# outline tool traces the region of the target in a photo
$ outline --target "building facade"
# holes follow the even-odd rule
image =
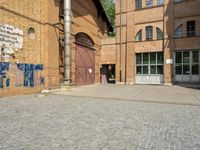
[[[200,0],[122,0],[124,1],[116,0],[116,39],[117,43],[116,68],[116,78],[117,82],[125,83],[154,84],[172,84],[181,82],[192,83],[200,83],[200,8],[199,10]]]
[[[64,1],[62,0],[12,0],[1,0],[0,3],[0,97],[23,94],[30,94],[39,92],[42,90],[59,88],[63,81],[65,60],[64,53],[64,8],[63,10]],[[78,0],[71,0],[72,11],[71,18],[72,18],[71,27],[70,45],[71,47],[70,54],[71,67],[70,65],[71,83],[78,85],[92,84],[100,82],[100,67],[101,51],[102,44],[101,40],[106,37],[108,33],[112,28],[108,19],[99,0],[90,0],[86,1]]]

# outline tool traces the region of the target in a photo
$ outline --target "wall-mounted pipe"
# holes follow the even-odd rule
[[[128,26],[128,20],[127,22],[128,18],[128,15],[127,17],[128,13],[128,0],[126,0],[126,40],[125,38],[126,42],[125,45],[126,43],[125,48],[125,60],[124,65],[125,63],[124,70],[125,70],[124,73],[124,82],[126,86],[127,82],[127,58],[128,60],[127,56],[128,52],[127,53],[128,49],[128,44],[127,46],[128,42],[127,44],[128,40],[128,28],[127,30]]]
[[[119,73],[120,77],[120,82],[122,82],[122,0],[120,0],[120,60],[119,58],[120,62],[120,75]]]
[[[64,84],[70,84],[71,82],[71,24],[72,18],[71,11],[72,13],[71,8],[71,0],[64,0]]]

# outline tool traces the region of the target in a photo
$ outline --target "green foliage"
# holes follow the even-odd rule
[[[115,33],[115,0],[101,0],[102,4],[109,19],[113,27]],[[113,36],[116,34],[114,33],[109,34],[112,36]]]

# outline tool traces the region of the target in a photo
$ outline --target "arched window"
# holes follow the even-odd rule
[[[147,26],[146,29],[146,40],[153,40],[153,27],[151,26]]]
[[[157,35],[157,40],[159,40],[163,39],[163,33],[161,29],[157,27],[156,29]]]
[[[183,24],[182,24],[178,26],[175,31],[175,38],[182,37],[183,37]]]
[[[135,39],[135,41],[142,41],[142,30],[141,30],[136,34]]]
[[[91,37],[84,33],[79,33],[75,35],[75,40],[77,44],[90,48],[93,48],[94,47],[94,43],[92,39],[90,38]]]

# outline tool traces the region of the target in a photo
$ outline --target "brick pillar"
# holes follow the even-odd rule
[[[165,35],[163,44],[164,54],[164,82],[166,85],[170,85],[173,84],[173,63],[174,63],[173,59],[174,41],[174,10],[173,1],[169,0],[169,2],[165,2],[168,4],[164,6],[164,35]]]

